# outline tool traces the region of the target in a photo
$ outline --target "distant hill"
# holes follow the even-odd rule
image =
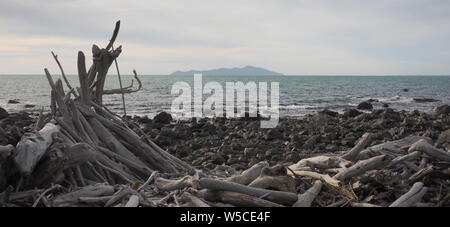
[[[169,75],[181,76],[179,75],[182,75],[191,76],[195,74],[201,73],[203,75],[210,75],[231,76],[276,76],[283,75],[283,74],[275,72],[261,68],[252,66],[246,66],[242,68],[224,68],[209,70],[201,71],[197,70],[185,71],[177,71]]]

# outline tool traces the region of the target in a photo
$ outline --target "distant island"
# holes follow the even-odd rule
[[[252,66],[246,66],[242,68],[224,68],[208,70],[201,71],[199,70],[181,71],[177,71],[169,75],[174,76],[191,76],[195,74],[209,75],[226,76],[278,76],[283,75],[283,74],[275,72],[261,68]]]

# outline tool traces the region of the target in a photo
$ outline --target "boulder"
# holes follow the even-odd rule
[[[352,118],[360,115],[361,114],[363,113],[355,109],[348,109],[344,112],[343,116],[346,117]]]
[[[20,103],[18,100],[14,99],[12,100],[8,100],[8,104],[16,104]]]
[[[281,139],[283,139],[283,133],[279,132],[281,131],[277,129],[270,129],[266,135],[266,137],[264,137],[268,140]]]
[[[440,115],[449,115],[450,113],[450,106],[448,105],[443,105],[436,108],[436,113]]]
[[[373,105],[370,102],[366,101],[361,103],[357,106],[357,109],[364,110],[371,110],[373,109]]]
[[[420,103],[433,102],[437,102],[441,101],[436,99],[430,98],[414,98],[413,100],[416,102]]]
[[[1,119],[5,118],[9,116],[9,113],[4,109],[0,107],[0,119]]]
[[[171,115],[172,114],[170,114],[166,112],[160,112],[160,113],[156,115],[153,119],[153,121],[154,123],[169,124],[172,120],[173,119]]]
[[[326,109],[321,111],[318,113],[328,115],[334,117],[336,117],[340,114],[337,112],[333,111]]]

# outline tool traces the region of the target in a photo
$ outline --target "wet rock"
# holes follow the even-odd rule
[[[248,157],[252,157],[256,155],[257,154],[257,150],[254,148],[245,148],[244,151],[244,155]]]
[[[170,145],[172,141],[171,140],[171,139],[165,136],[159,135],[155,138],[155,142],[159,145],[165,146]]]
[[[0,119],[1,119],[5,118],[9,116],[9,113],[4,109],[0,107]]]
[[[25,103],[24,108],[33,108],[36,106],[32,104],[26,104]]]
[[[430,98],[414,98],[413,100],[416,102],[420,103],[433,102],[437,102],[441,101],[436,99]]]
[[[220,165],[224,163],[225,163],[226,160],[225,159],[222,155],[217,154],[213,154],[211,157],[211,162],[216,165]]]
[[[325,109],[325,110],[318,112],[321,114],[323,114],[328,115],[333,117],[337,117],[339,114],[338,112],[332,111],[328,109]]]
[[[13,100],[8,100],[8,104],[16,104],[21,103],[16,99],[11,99]]]
[[[385,108],[388,108],[389,106],[389,104],[385,103],[384,102],[382,106]]]
[[[279,129],[270,129],[266,135],[265,137],[267,140],[282,139],[284,138],[283,133],[281,133]]]
[[[343,115],[345,117],[347,117],[352,118],[360,115],[361,114],[363,113],[355,109],[349,109],[345,111]]]
[[[443,105],[436,108],[436,113],[442,115],[450,115],[450,106],[448,105]]]
[[[366,101],[361,103],[357,106],[357,109],[366,110],[371,110],[373,109],[373,105],[370,102]]]
[[[172,121],[172,117],[169,113],[165,112],[162,112],[158,114],[153,118],[153,122],[156,123],[164,124],[168,124]]]
[[[410,90],[407,88],[402,89],[403,92],[408,92]]]

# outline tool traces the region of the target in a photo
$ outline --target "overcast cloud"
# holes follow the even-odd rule
[[[117,44],[122,44],[124,50],[119,60],[121,71],[127,75],[135,69],[142,74],[167,74],[177,70],[204,69],[253,65],[288,74],[300,75],[349,74],[375,75],[398,74],[450,74],[450,1],[444,0],[323,0],[184,0],[132,1],[106,0],[102,1],[80,0],[51,0],[31,1],[0,0],[0,74],[41,73],[45,66],[57,73],[57,68],[50,55],[50,49],[58,53],[67,73],[76,73],[76,52],[81,49],[89,56],[92,43],[104,46],[110,37],[115,21],[121,19],[122,25]]]

